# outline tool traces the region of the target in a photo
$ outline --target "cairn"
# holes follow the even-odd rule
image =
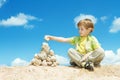
[[[60,64],[57,62],[57,61],[53,50],[50,50],[50,48],[48,44],[49,43],[44,42],[43,41],[42,46],[40,53],[36,54],[35,55],[30,64],[30,65],[39,66],[52,66],[54,67]]]

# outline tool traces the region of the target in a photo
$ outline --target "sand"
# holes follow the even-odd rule
[[[0,80],[120,80],[120,65],[115,65],[117,66],[108,65],[110,66],[102,66],[99,68],[95,68],[95,71],[91,72],[87,70],[76,67],[62,66],[53,67],[45,66],[21,66],[23,67],[18,66],[14,67],[10,67],[6,66],[0,67]]]

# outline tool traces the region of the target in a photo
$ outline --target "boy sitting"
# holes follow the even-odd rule
[[[95,37],[90,34],[93,30],[94,29],[94,25],[90,19],[82,19],[84,20],[80,20],[77,25],[78,27],[79,32],[80,36],[78,36],[67,38],[54,36],[48,35],[45,36],[45,40],[50,41],[48,40],[53,40],[61,42],[67,42],[75,46],[76,47],[75,49],[71,48],[68,50],[68,54],[71,60],[70,59],[70,64],[72,65],[76,65],[83,68],[87,69],[91,71],[92,71],[95,69],[92,67],[96,66],[100,66],[100,62],[103,60],[105,53],[104,55],[104,50],[103,50]]]

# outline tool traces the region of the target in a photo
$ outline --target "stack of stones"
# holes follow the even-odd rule
[[[45,43],[45,41],[42,45],[42,47],[40,53],[36,54],[35,55],[30,64],[30,65],[39,66],[52,66],[54,67],[60,64],[57,62],[57,61],[53,50],[50,50],[50,48],[48,44],[49,43]]]

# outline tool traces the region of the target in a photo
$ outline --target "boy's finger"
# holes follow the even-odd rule
[[[49,41],[49,39],[47,35],[46,35],[44,39],[47,41]]]

